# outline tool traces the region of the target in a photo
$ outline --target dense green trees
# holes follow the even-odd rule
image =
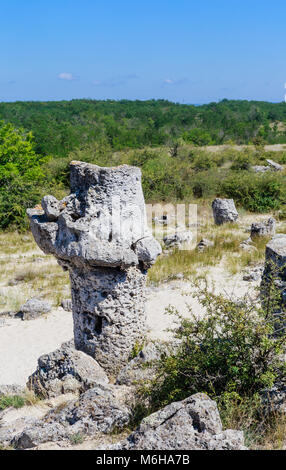
[[[252,211],[265,211],[279,208],[286,202],[285,187],[285,174],[256,175],[250,172],[251,164],[262,164],[270,157],[286,165],[286,152],[275,152],[275,156],[263,151],[264,142],[286,142],[286,104],[242,101],[226,101],[201,106],[183,105],[161,100],[137,101],[111,101],[74,100],[58,102],[30,102],[0,103],[0,153],[0,228],[26,227],[25,209],[40,201],[42,195],[49,192],[60,198],[69,190],[69,162],[74,159],[87,161],[105,166],[125,163],[142,167],[144,193],[147,201],[179,201],[218,196],[233,197],[238,204]],[[214,153],[203,151],[197,147],[209,144],[229,143],[230,141],[240,143],[253,142],[254,148],[239,153],[232,148]]]
[[[10,124],[5,124],[1,121],[0,126],[0,228],[6,228],[11,225],[22,226],[25,216],[25,209],[39,201],[40,190],[38,185],[42,183],[44,179],[44,173],[42,167],[44,160],[37,155],[34,150],[32,136],[30,133],[26,134],[22,129],[16,129]]]
[[[221,144],[231,140],[239,144],[246,144],[260,138],[269,143],[286,143],[286,103],[278,103],[235,101],[224,100],[218,103],[212,103],[200,106],[186,105],[160,100],[136,101],[121,100],[121,101],[72,100],[57,102],[28,102],[0,103],[0,119],[10,122],[17,127],[22,127],[27,131],[32,131],[35,139],[35,149],[37,153],[44,155],[51,154],[56,157],[64,157],[77,148],[81,148],[89,143],[98,142],[105,138],[114,150],[120,150],[128,148],[142,148],[146,146],[159,146],[168,144],[176,139],[183,138],[186,142],[196,145]]]

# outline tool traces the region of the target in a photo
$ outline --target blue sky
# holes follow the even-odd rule
[[[0,101],[31,100],[57,100],[77,98],[109,99],[138,99],[161,98],[188,103],[202,103],[224,99],[252,99],[283,102],[286,91],[284,87],[286,80],[286,4],[285,0],[152,0],[0,0],[1,13],[0,22],[0,61]]]

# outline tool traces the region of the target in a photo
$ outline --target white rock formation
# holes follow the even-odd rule
[[[141,184],[141,169],[125,165],[114,168],[104,168],[82,162],[71,162],[71,194],[59,202],[53,196],[45,196],[42,201],[42,208],[27,210],[33,235],[40,248],[46,253],[53,254],[63,268],[69,270],[71,284],[75,347],[95,358],[103,368],[111,374],[117,373],[127,362],[134,345],[143,339],[146,331],[145,320],[145,285],[147,270],[155,261],[161,250],[159,243],[153,238],[148,228],[143,194]]]

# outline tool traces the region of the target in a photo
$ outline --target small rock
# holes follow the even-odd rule
[[[233,199],[224,199],[216,198],[212,203],[212,207],[214,220],[216,225],[221,225],[225,223],[235,222],[238,218],[238,213],[235,206]]]
[[[283,171],[283,166],[282,166],[279,164],[270,159],[265,160],[267,161],[267,162],[270,166],[270,167],[276,171]]]
[[[36,298],[31,298],[33,299],[29,299],[20,309],[20,313],[21,311],[23,315],[23,320],[32,320],[37,318],[42,315],[50,312],[52,308],[50,303]]]
[[[247,274],[243,276],[243,280],[245,281],[252,282],[257,281],[261,279],[261,274],[258,272],[254,272]]]
[[[13,438],[12,443],[16,449],[26,449],[33,448],[44,442],[56,442],[66,440],[71,436],[77,434],[81,434],[87,436],[95,436],[99,433],[108,434],[115,430],[123,429],[128,423],[131,416],[131,412],[129,407],[126,403],[130,400],[130,392],[128,388],[123,386],[118,387],[110,384],[99,384],[82,394],[78,400],[74,400],[70,402],[60,410],[56,409],[52,410],[42,419],[33,422],[32,426],[27,426],[23,431]]]
[[[198,251],[203,251],[207,248],[212,247],[214,246],[214,242],[209,240],[205,238],[204,238],[198,243],[197,248]]]
[[[271,412],[276,412],[284,414],[286,414],[286,386],[282,384],[276,384],[270,389],[268,389],[263,392],[262,397],[263,403],[266,411]]]
[[[64,310],[69,312],[72,311],[72,300],[70,299],[64,299],[63,301],[62,299],[61,306]]]
[[[38,366],[36,370],[28,379],[27,387],[32,390],[38,395],[43,395],[50,398],[65,393],[70,393],[83,392],[93,387],[97,384],[107,384],[109,380],[103,369],[98,364],[95,359],[81,351],[75,350],[71,343],[64,343],[61,347],[52,353],[41,356],[38,360]]]
[[[254,222],[251,226],[251,238],[266,236],[274,236],[276,231],[276,220],[273,218],[269,218],[267,222],[255,223]]]
[[[218,450],[222,449],[231,450],[245,450],[244,443],[243,432],[231,430],[223,431],[222,425],[216,403],[203,393],[199,393],[179,402],[173,403],[143,419],[139,427],[122,443],[120,448],[126,450]]]
[[[188,231],[180,231],[182,232],[177,232],[171,235],[166,236],[163,238],[164,244],[168,247],[180,246],[189,243],[192,239],[192,232]]]
[[[116,379],[116,384],[121,385],[131,385],[135,383],[142,382],[146,380],[151,379],[154,374],[154,369],[152,365],[152,361],[159,360],[161,356],[162,352],[160,348],[153,343],[149,343],[143,348],[137,356],[133,359],[121,370]]]
[[[271,171],[271,167],[269,166],[265,166],[255,165],[251,167],[254,172],[257,173],[264,173],[268,171]]]
[[[20,396],[25,395],[26,391],[26,388],[20,385],[16,384],[11,384],[13,385],[0,385],[0,398],[1,396],[10,395],[16,395]]]
[[[60,202],[56,198],[51,195],[47,195],[42,198],[41,205],[44,211],[46,216],[49,221],[56,221],[58,218],[60,214]]]

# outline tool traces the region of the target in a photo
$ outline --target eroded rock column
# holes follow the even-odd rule
[[[69,270],[71,284],[75,347],[93,357],[111,374],[117,373],[127,362],[136,343],[142,342],[146,333],[145,296],[145,286],[147,270],[155,261],[161,251],[161,247],[148,230],[146,216],[144,199],[141,184],[141,173],[139,169],[125,165],[114,168],[104,168],[81,162],[71,162],[71,194],[59,202],[52,196],[44,196],[40,208],[29,209],[28,214],[34,238],[43,251],[54,255],[62,267]]]

